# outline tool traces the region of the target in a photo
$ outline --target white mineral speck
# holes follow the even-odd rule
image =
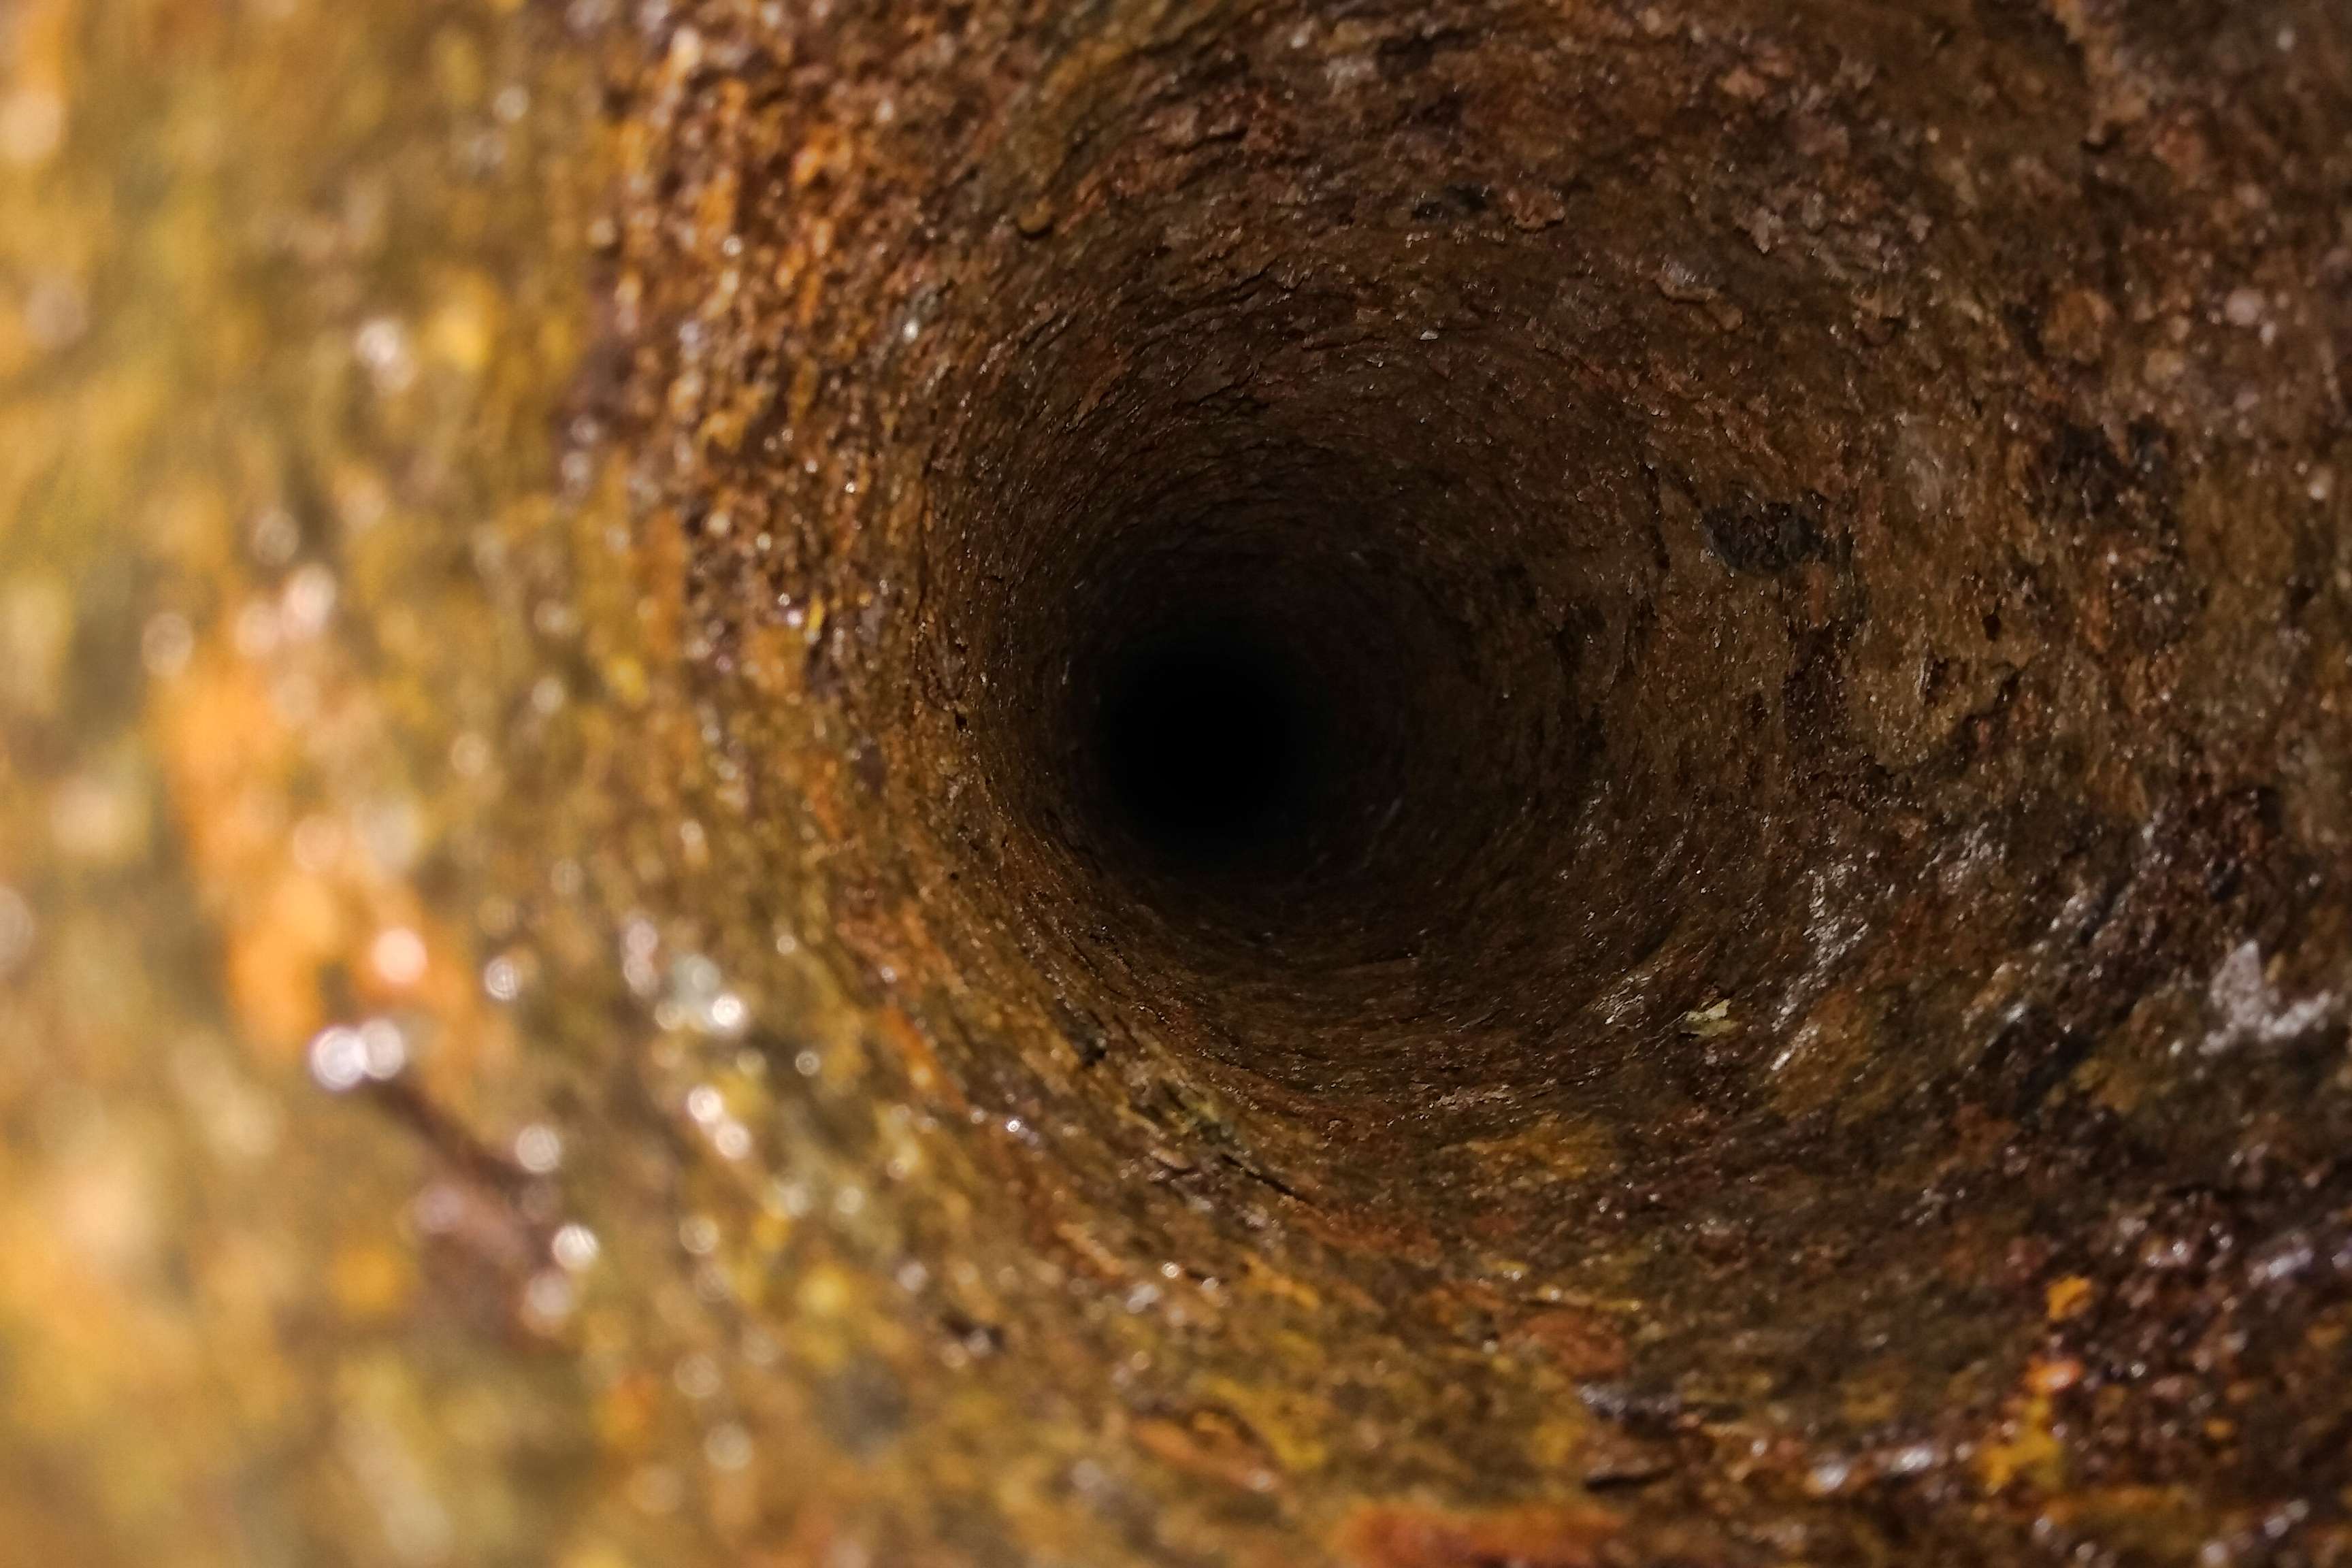
[[[2217,1019],[2202,1043],[2203,1055],[2216,1055],[2244,1044],[2275,1044],[2292,1039],[2323,1024],[2336,1009],[2335,994],[2325,992],[2289,1005],[2267,976],[2258,944],[2250,939],[2232,950],[2215,973],[2209,985],[2208,1001]]]
[[[388,984],[399,988],[411,987],[424,977],[429,960],[425,942],[417,932],[404,926],[385,929],[374,938],[370,949],[370,963],[379,978]]]
[[[356,1030],[340,1025],[322,1030],[311,1042],[307,1057],[313,1079],[329,1092],[341,1093],[355,1089],[366,1077],[366,1049]]]
[[[280,598],[280,627],[289,640],[314,637],[325,628],[335,605],[338,592],[335,577],[328,567],[312,562],[295,571],[289,577]]]
[[[380,391],[395,394],[413,384],[416,373],[407,332],[399,321],[390,317],[378,317],[363,324],[354,338],[354,352]]]
[[[514,1139],[514,1152],[517,1163],[528,1173],[539,1175],[550,1174],[560,1167],[562,1152],[560,1135],[551,1128],[542,1123],[533,1123],[522,1129]]]
[[[499,957],[490,960],[485,966],[482,978],[484,991],[492,999],[501,1002],[513,1002],[520,994],[520,979],[519,968],[510,959]]]
[[[387,1081],[396,1077],[405,1068],[408,1059],[406,1041],[399,1027],[387,1018],[373,1018],[362,1023],[356,1032],[360,1042],[362,1068],[367,1078],[380,1081]]]
[[[600,1254],[601,1246],[593,1232],[584,1226],[575,1222],[560,1226],[551,1242],[551,1255],[558,1264],[568,1271],[578,1272],[590,1267]]]

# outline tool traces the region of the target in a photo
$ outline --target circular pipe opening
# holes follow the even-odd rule
[[[1283,629],[1220,615],[1211,607],[1110,652],[1091,703],[1089,748],[1106,826],[1167,875],[1176,877],[1263,876],[1307,864],[1350,790],[1362,786],[1347,733],[1362,716],[1346,712],[1347,691],[1330,671],[1318,669]]]

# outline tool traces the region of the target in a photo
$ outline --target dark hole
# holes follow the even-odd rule
[[[1112,656],[1095,707],[1094,759],[1108,821],[1164,869],[1177,874],[1276,871],[1308,858],[1339,770],[1332,736],[1333,691],[1297,650],[1265,627],[1207,619],[1153,634]]]

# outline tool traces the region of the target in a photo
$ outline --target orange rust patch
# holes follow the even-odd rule
[[[1272,1457],[1247,1425],[1223,1409],[1199,1409],[1181,1420],[1157,1417],[1139,1420],[1131,1430],[1136,1445],[1160,1461],[1179,1471],[1250,1491],[1271,1491],[1279,1481]]]
[[[1620,1531],[1621,1522],[1617,1515],[1598,1508],[1549,1505],[1474,1512],[1459,1512],[1412,1504],[1364,1504],[1350,1514],[1339,1530],[1333,1542],[1336,1552],[1351,1568],[1588,1568],[1601,1562],[1601,1548]]]
[[[902,1061],[908,1084],[919,1093],[933,1099],[956,1114],[966,1110],[967,1103],[953,1078],[942,1067],[928,1037],[902,1009],[893,1006],[883,1009],[876,1019],[877,1036]]]
[[[1532,1342],[1550,1363],[1570,1377],[1582,1380],[1605,1379],[1621,1375],[1628,1365],[1628,1352],[1622,1336],[1609,1321],[1594,1314],[1569,1308],[1535,1312],[1519,1324],[1516,1333]]]
[[[2045,1300],[2047,1320],[2053,1323],[2065,1321],[2079,1316],[2089,1309],[2093,1295],[2093,1286],[2088,1279],[2079,1276],[2068,1276],[2053,1282],[2047,1289]]]

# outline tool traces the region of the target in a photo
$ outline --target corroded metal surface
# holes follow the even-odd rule
[[[1452,4],[411,5],[25,0],[0,29],[0,1552],[43,1563],[1495,1564],[2344,1561],[2352,1451],[2350,795],[2352,32],[2336,5]],[[1144,866],[1100,825],[1073,691],[1152,604],[1192,595],[1296,618],[1322,665],[1404,722],[1303,878],[1269,895]]]

